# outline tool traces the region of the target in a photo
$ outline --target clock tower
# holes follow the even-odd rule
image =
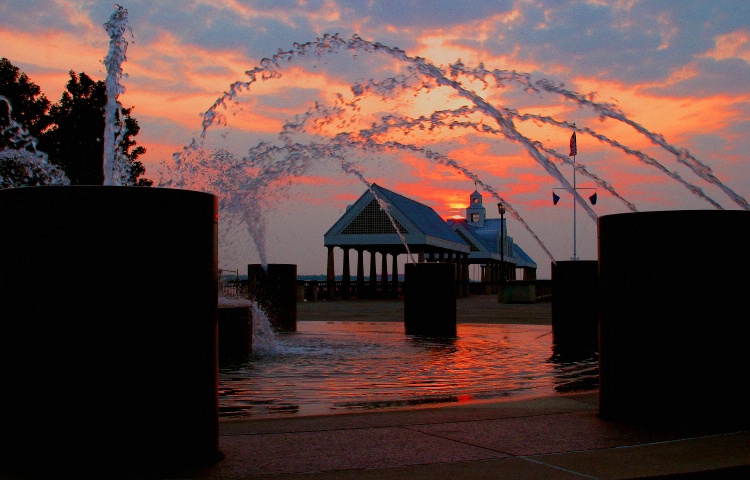
[[[470,201],[469,206],[466,210],[466,221],[473,226],[480,228],[484,228],[486,211],[482,203],[482,196],[476,189],[470,196]]]

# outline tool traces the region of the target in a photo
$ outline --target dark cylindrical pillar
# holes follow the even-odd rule
[[[456,317],[455,264],[451,263],[409,263],[405,264],[404,291],[404,318],[406,334],[434,336],[456,336]]]
[[[312,280],[308,282],[309,288],[309,290],[307,296],[307,300],[311,302],[316,302],[318,301],[318,297],[319,283],[317,280]]]
[[[249,264],[248,269],[248,298],[255,301],[261,309],[265,312],[272,327],[277,332],[295,332],[297,328],[297,298],[296,294],[297,278],[297,266],[293,264],[268,264],[266,268],[259,264]]]
[[[603,216],[598,219],[600,315],[600,417],[609,420],[687,425],[728,423],[737,426],[750,426],[750,391],[747,380],[749,360],[747,354],[750,325],[742,315],[747,309],[747,273],[750,268],[750,211],[695,210],[627,213]]]
[[[0,303],[3,313],[0,323],[0,434],[4,441],[0,453],[0,469],[64,477],[95,474],[99,476],[148,474],[218,461],[218,374],[217,329],[218,276],[217,259],[217,201],[214,195],[187,190],[115,186],[41,186],[0,190],[0,218],[4,227],[0,240]]]
[[[551,265],[552,300],[551,305],[553,341],[554,349],[557,354],[574,356],[593,353],[598,351],[598,261],[575,260],[573,261],[557,261]]]
[[[252,352],[252,341],[253,323],[251,309],[249,306],[220,306],[218,310],[218,341],[219,361],[220,365],[227,365],[241,363],[248,360]]]

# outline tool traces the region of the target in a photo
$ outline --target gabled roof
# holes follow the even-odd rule
[[[513,256],[521,260],[515,264],[519,267],[528,267],[537,268],[537,264],[521,247],[514,243],[513,246]]]
[[[324,246],[387,245],[403,245],[405,241],[410,247],[422,245],[460,252],[469,253],[469,248],[466,244],[432,208],[372,183],[371,188],[364,193],[324,235]],[[392,220],[383,209],[382,203],[387,208]]]
[[[522,248],[513,242],[511,255],[501,256],[499,249],[499,243],[501,219],[485,219],[484,226],[480,228],[475,226],[463,219],[448,220],[448,224],[468,242],[471,247],[471,251],[469,255],[470,259],[503,260],[510,263],[514,263],[516,267],[526,267],[537,268],[537,264],[525,252]],[[505,222],[505,218],[501,221]]]
[[[447,223],[451,228],[462,236],[470,244],[471,248],[469,259],[475,259],[500,260],[501,256],[499,252],[498,243],[499,231],[485,228],[478,228],[468,222],[464,219],[452,219]],[[509,262],[513,262],[513,258],[504,259]]]

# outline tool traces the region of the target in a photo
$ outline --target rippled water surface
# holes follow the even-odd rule
[[[506,398],[516,398],[598,388],[598,360],[592,356],[572,361],[553,355],[551,327],[534,325],[506,325],[458,324],[457,338],[443,339],[405,335],[403,322],[325,322],[303,321],[297,323],[297,332],[275,335],[275,353],[255,354],[246,362],[230,366],[222,365],[219,374],[220,417],[268,417],[325,414]]]

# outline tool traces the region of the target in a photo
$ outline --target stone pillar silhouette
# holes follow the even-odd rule
[[[0,324],[0,375],[3,393],[0,398],[1,469],[54,477],[123,475],[137,477],[176,470],[189,465],[209,464],[221,459],[218,443],[218,390],[217,315],[218,305],[217,229],[217,201],[214,195],[187,190],[117,186],[41,186],[0,190],[0,215],[4,228],[0,240],[0,303],[4,312]]]
[[[297,266],[293,264],[268,264],[265,268],[260,264],[248,264],[248,298],[255,301],[261,309],[265,312],[272,327],[277,332],[295,332],[297,328]]]
[[[598,221],[599,253],[599,305],[600,417],[614,421],[676,424],[680,426],[728,424],[740,428],[750,426],[750,391],[747,387],[749,324],[742,315],[747,309],[747,273],[750,268],[750,212],[723,210],[679,210],[628,213],[602,216]],[[722,259],[711,263],[711,275],[707,274],[702,254],[713,258],[718,252]]]
[[[433,262],[429,263],[410,263],[405,265],[404,299],[404,318],[406,334],[448,337],[456,336],[456,321],[455,264]]]
[[[570,261],[557,261],[551,265],[553,295],[551,304],[553,341],[555,353],[570,356],[588,355],[598,351],[598,262],[587,260],[574,260]]]

